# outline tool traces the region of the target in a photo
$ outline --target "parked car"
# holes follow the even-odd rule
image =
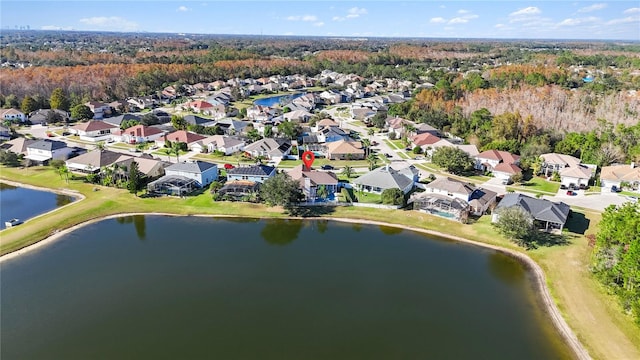
[[[621,191],[621,189],[614,185],[612,186],[611,187],[611,192],[616,192],[616,193]]]
[[[325,164],[327,165],[322,165],[321,168],[323,170],[332,170],[335,168],[331,165]]]
[[[227,163],[225,165],[224,163],[224,168],[227,170],[233,169],[236,167],[231,164]]]
[[[561,184],[560,187],[561,190],[567,190],[567,186],[563,184]]]
[[[638,201],[638,197],[632,196],[627,196],[627,199],[634,203],[637,203]]]
[[[388,153],[383,154],[386,156],[384,157],[391,158],[392,156],[392,155]]]
[[[569,190],[565,193],[570,196],[574,196],[578,194],[577,193],[571,190]]]

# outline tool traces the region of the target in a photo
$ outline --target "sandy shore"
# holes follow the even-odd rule
[[[329,218],[315,217],[307,218],[291,217],[288,219],[303,220],[329,220],[347,223],[388,226],[435,236],[489,249],[511,256],[526,266],[534,277],[536,289],[548,314],[554,325],[563,338],[565,342],[573,351],[577,359],[583,360],[592,359],[587,351],[582,345],[566,322],[555,304],[547,287],[545,275],[541,267],[526,254],[497,246],[471,240],[436,231],[376,221],[344,218]],[[90,220],[57,232],[42,240],[27,247],[4,255],[0,257],[0,263],[12,259],[50,244],[58,240],[62,237],[80,228],[103,220],[125,216],[142,215],[169,216],[188,216],[165,213],[124,213]],[[230,215],[188,215],[192,216],[218,218],[236,218],[240,216]],[[24,186],[16,183],[16,186]]]

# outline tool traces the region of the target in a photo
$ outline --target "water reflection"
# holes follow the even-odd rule
[[[303,222],[298,220],[293,220],[274,219],[270,220],[265,220],[265,225],[260,233],[261,236],[268,244],[282,246],[287,245],[297,239],[300,231],[303,226]]]
[[[133,215],[131,216],[127,216],[117,217],[116,220],[119,224],[129,224],[133,223],[135,228],[136,234],[139,240],[146,240],[146,219],[144,215]]]
[[[59,207],[66,205],[72,202],[73,202],[73,198],[71,196],[60,194],[56,194],[56,206]]]
[[[12,190],[17,189],[17,187],[12,185],[1,182],[0,183],[0,190]]]
[[[516,259],[497,252],[491,252],[487,259],[487,266],[491,274],[498,278],[506,283],[514,285],[521,283],[525,280],[526,272],[524,266],[520,265]]]
[[[328,220],[318,220],[314,222],[317,226],[316,228],[318,232],[318,233],[323,234],[327,231],[328,227]]]
[[[379,225],[379,230],[380,228],[381,232],[387,235],[395,235],[399,234],[403,232],[403,230],[402,228],[389,226]]]

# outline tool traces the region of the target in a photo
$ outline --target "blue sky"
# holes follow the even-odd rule
[[[29,25],[30,29],[161,32],[182,33],[292,35],[377,37],[507,38],[542,39],[603,39],[640,40],[640,1],[424,1],[304,1],[243,1],[135,1],[44,1],[24,0],[14,1],[0,0],[0,23],[3,29]]]

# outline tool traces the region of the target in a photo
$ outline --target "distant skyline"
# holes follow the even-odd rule
[[[109,1],[68,1],[0,0],[0,22],[4,29],[60,30],[210,34],[323,36],[342,37],[390,37],[530,39],[621,40],[640,41],[640,1],[634,1],[418,1],[309,1],[305,0],[293,1],[140,1],[113,0]]]

